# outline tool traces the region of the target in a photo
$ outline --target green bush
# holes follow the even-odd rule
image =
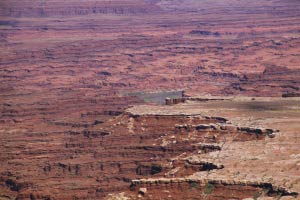
[[[214,185],[210,183],[207,183],[204,188],[204,193],[207,194],[211,194],[212,193],[214,189]]]
[[[197,182],[192,181],[190,182],[189,183],[190,187],[194,188],[198,188],[199,186]]]

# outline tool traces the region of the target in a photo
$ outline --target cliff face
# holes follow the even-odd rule
[[[105,14],[128,15],[139,15],[151,12],[155,12],[159,11],[159,7],[152,4],[141,1],[130,0],[120,1],[78,1],[66,2],[54,0],[48,1],[23,1],[21,5],[19,1],[1,1],[1,16],[20,17],[50,17],[73,16],[77,16],[95,14]]]
[[[298,177],[297,159],[293,161],[294,157],[283,163],[281,159],[295,151],[296,143],[290,142],[285,145],[281,141],[289,141],[282,137],[297,137],[295,131],[299,126],[292,123],[284,124],[284,119],[288,117],[297,121],[297,108],[290,108],[298,99],[290,100],[270,98],[246,99],[234,98],[193,102],[189,102],[172,106],[140,106],[129,109],[128,131],[133,134],[137,134],[144,139],[144,135],[150,136],[156,133],[163,133],[154,137],[151,145],[147,147],[147,151],[162,149],[163,154],[156,152],[157,157],[151,157],[152,164],[145,162],[139,166],[137,171],[140,176],[131,182],[130,186],[120,192],[111,193],[105,198],[110,199],[122,198],[135,199],[141,198],[146,199],[192,199],[196,198],[215,199],[231,199],[257,198],[276,199],[284,196],[288,199],[295,199],[298,195]],[[273,127],[281,127],[284,133],[275,129],[252,127],[259,125],[267,124]],[[274,175],[275,166],[290,172]],[[285,153],[275,151],[277,144],[285,149]],[[272,159],[275,163],[271,164],[269,160],[275,152],[279,157]],[[214,114],[217,108],[219,117],[213,117],[206,114]],[[290,174],[291,182],[286,179],[286,174]],[[274,107],[278,115],[274,116]],[[160,113],[169,113],[164,116]],[[252,119],[247,118],[250,114]],[[294,127],[289,130],[288,126]],[[285,179],[285,184],[281,181]]]
[[[191,96],[200,94],[271,96],[296,96],[299,92],[299,6],[299,1],[229,1],[200,1],[187,0],[181,1],[149,0],[78,1],[2,0],[0,4],[0,164],[0,198],[39,199],[49,199],[102,198],[111,193],[126,192],[133,179],[166,177],[171,178],[191,175],[197,172],[223,172],[233,168],[233,161],[242,159],[240,154],[229,162],[212,160],[205,157],[227,151],[229,157],[242,150],[243,145],[250,144],[249,153],[259,151],[250,145],[264,145],[263,141],[273,136],[267,129],[251,124],[227,124],[232,116],[220,117],[218,104],[212,105],[216,113],[204,114],[196,106],[192,114],[181,114],[167,115],[175,107],[169,106],[170,111],[148,114],[152,107],[148,105],[144,114],[125,111],[128,107],[152,101],[149,92],[159,91],[155,98],[160,100],[177,90],[184,90]],[[289,185],[292,189],[297,186],[297,168],[293,167],[293,160],[283,165],[272,160],[282,150],[273,149],[274,157],[268,154],[276,169],[287,171],[289,179],[295,181]],[[283,137],[288,153],[284,156],[297,161],[298,153],[290,149],[295,146]],[[244,105],[227,111],[231,113],[245,107],[263,111],[270,107],[264,104]],[[224,136],[237,148],[229,152],[222,147]],[[283,108],[280,102],[272,107],[272,116],[277,116],[278,108]],[[259,171],[263,178],[265,168],[242,166],[246,169],[252,168]],[[188,157],[199,153],[204,159],[193,160]],[[298,137],[288,131],[289,136],[296,142]],[[261,166],[260,163],[245,162],[250,165]],[[250,118],[252,112],[243,114]],[[286,184],[283,178],[281,182],[282,186]],[[263,167],[269,165],[265,160]],[[298,127],[293,124],[290,128]]]
[[[166,183],[162,183],[169,190],[168,180],[172,182],[171,192],[176,200],[186,195],[191,198],[203,193],[203,190],[195,189],[205,187],[198,185],[198,180],[184,179],[180,182],[176,183],[177,178],[172,181],[172,177],[180,177],[192,175],[196,172],[208,172],[212,170],[222,170],[224,165],[208,159],[195,159],[190,156],[222,151],[224,143],[255,141],[263,140],[267,136],[271,137],[275,130],[269,129],[238,127],[228,123],[227,119],[220,117],[214,117],[199,115],[177,114],[164,115],[160,114],[140,115],[130,111],[105,122],[96,121],[92,124],[82,124],[51,122],[44,128],[48,129],[61,126],[65,130],[69,127],[74,127],[70,131],[55,131],[47,133],[36,132],[26,136],[26,132],[21,133],[17,130],[6,137],[6,147],[10,149],[9,154],[9,163],[2,166],[2,186],[13,196],[23,199],[32,197],[40,199],[47,198],[61,199],[80,198],[102,198],[111,193],[117,193],[121,191],[127,191],[133,179],[163,177],[169,177]],[[264,187],[256,186],[244,186],[238,183],[229,186],[214,184],[215,189],[210,199],[216,199],[234,197],[245,197],[263,191]],[[165,194],[159,192],[162,188],[159,182],[153,180],[155,184],[149,187],[142,182],[134,182],[134,188],[147,187],[150,196],[146,198],[168,198]],[[20,140],[29,136],[31,142]],[[49,188],[56,188],[56,193],[50,192]],[[22,161],[18,158],[22,156]],[[188,190],[191,194],[187,195]],[[135,194],[133,189],[131,193]]]
[[[257,198],[264,196],[268,196],[272,199],[280,194],[290,199],[294,199],[297,195],[297,193],[291,193],[285,189],[281,188],[276,188],[271,185],[273,184],[265,183],[253,183],[245,181],[240,182],[236,181],[224,180],[200,180],[189,178],[183,179],[178,178],[176,179],[165,179],[141,180],[133,181],[129,195],[131,194],[133,199],[138,198],[135,194],[139,194],[139,198],[148,199],[210,199],[214,200],[231,199],[246,199],[250,197]]]

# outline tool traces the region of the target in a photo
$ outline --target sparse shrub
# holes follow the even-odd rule
[[[198,188],[199,186],[197,182],[191,181],[189,183],[190,187],[194,188]]]
[[[298,197],[298,193],[294,192],[290,195],[292,196],[296,199]]]
[[[206,194],[211,194],[212,193],[214,189],[214,185],[210,183],[208,183],[205,185],[204,192]]]
[[[277,200],[281,199],[282,195],[283,197],[283,192],[281,191],[277,191]]]

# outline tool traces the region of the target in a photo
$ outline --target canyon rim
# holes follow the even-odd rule
[[[141,199],[158,200],[170,199],[241,200],[277,200],[300,199],[300,1],[296,0],[86,0],[0,0],[0,200],[24,199],[37,200],[79,200],[84,199],[129,200]]]

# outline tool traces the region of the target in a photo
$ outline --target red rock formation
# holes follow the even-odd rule
[[[197,0],[174,1],[156,0],[95,1],[91,0],[83,1],[1,0],[0,5],[0,169],[0,198],[37,199],[92,199],[101,198],[108,194],[122,191],[130,185],[133,178],[142,178],[172,171],[166,164],[172,158],[182,153],[191,153],[200,151],[204,154],[220,150],[221,146],[217,144],[201,145],[196,142],[218,142],[218,135],[226,133],[230,136],[229,130],[195,130],[199,124],[222,123],[227,122],[220,118],[198,118],[194,116],[136,116],[124,114],[124,109],[148,100],[123,94],[139,92],[178,90],[186,90],[188,94],[196,94],[274,96],[299,93],[299,14],[299,1],[233,1],[229,4],[225,1],[212,2],[205,1],[201,6]],[[240,142],[255,140],[263,140],[266,134],[247,133],[235,130],[233,131],[242,138]],[[185,140],[188,132],[185,128],[177,128],[187,123],[195,137],[191,141]],[[195,171],[192,167],[177,173],[188,175]],[[187,164],[183,161],[174,164],[175,168]],[[181,137],[173,145],[175,132]],[[157,165],[162,166],[162,172],[153,174],[153,170],[160,169]]]

